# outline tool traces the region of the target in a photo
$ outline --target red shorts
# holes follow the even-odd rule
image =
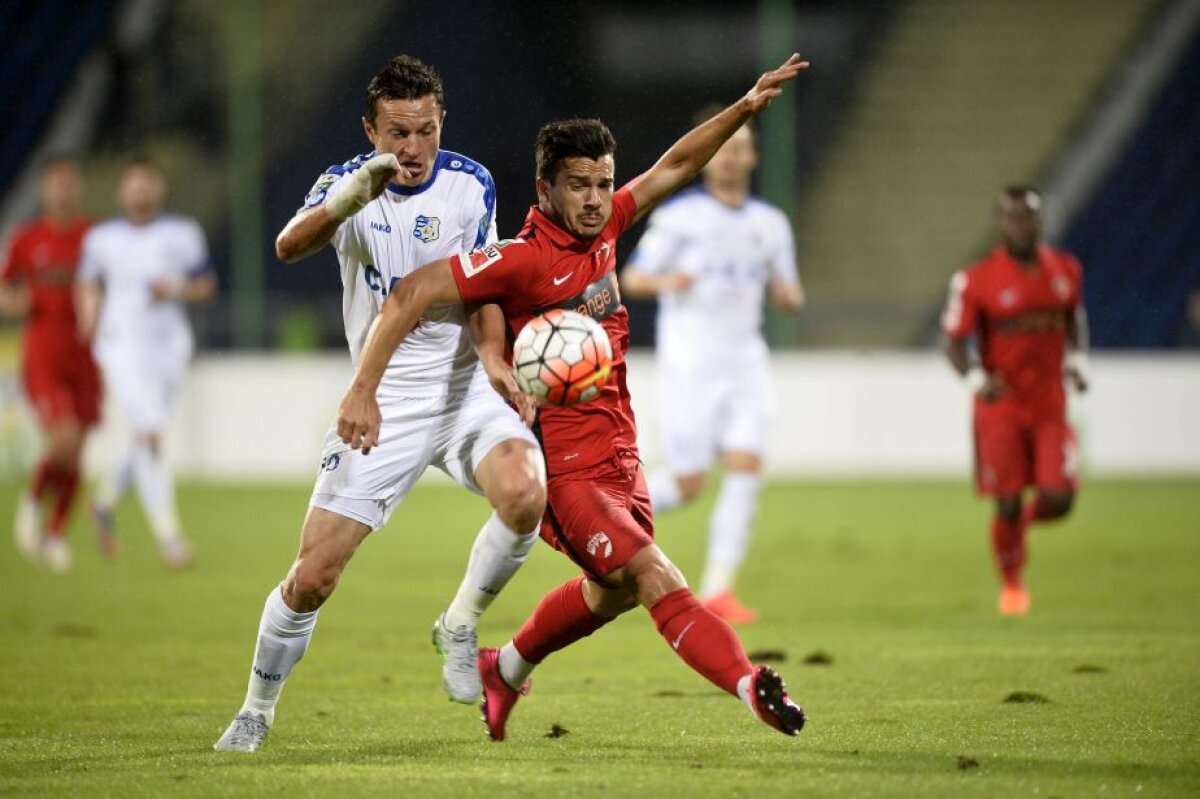
[[[1078,456],[1074,431],[1064,419],[1046,419],[1028,422],[1012,415],[977,415],[974,424],[976,485],[979,493],[991,496],[1012,496],[1032,485],[1038,488],[1075,492],[1078,486]]]
[[[30,358],[28,350],[24,361],[23,378],[26,392],[44,428],[65,420],[76,419],[85,427],[94,426],[100,419],[102,384],[98,369],[90,354],[82,347],[69,350],[48,350]]]
[[[541,537],[553,547],[569,557],[593,579],[603,583],[606,575],[625,565],[632,556],[654,542],[653,518],[648,488],[640,462],[635,454],[616,455],[594,466],[549,478],[546,511],[541,528]]]

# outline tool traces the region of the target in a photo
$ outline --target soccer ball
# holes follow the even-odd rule
[[[602,326],[592,318],[573,311],[554,309],[529,321],[518,334],[513,347],[515,376],[521,390],[536,397],[543,403],[558,406],[571,406],[590,401],[598,396],[611,371],[612,351],[610,341]]]

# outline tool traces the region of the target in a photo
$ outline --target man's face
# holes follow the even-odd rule
[[[1042,230],[1041,201],[1037,196],[1031,193],[1023,198],[1015,198],[1006,194],[1001,197],[997,209],[997,228],[1002,244],[1017,258],[1030,258],[1034,253],[1041,238]]]
[[[127,167],[123,170],[118,186],[118,202],[126,216],[136,222],[148,221],[157,215],[165,198],[166,188],[165,180],[156,168],[149,166],[136,164]]]
[[[43,172],[41,184],[41,199],[43,211],[51,216],[72,216],[78,209],[82,192],[82,177],[78,164],[69,160],[59,160],[48,164]]]
[[[540,209],[554,218],[567,230],[578,238],[586,240],[596,236],[605,228],[611,216],[615,177],[615,162],[612,155],[605,155],[598,160],[582,157],[566,158],[560,165],[553,184],[538,177],[537,186]]]
[[[718,150],[704,168],[703,172],[705,181],[714,183],[720,186],[730,186],[743,187],[749,184],[751,174],[756,167],[758,160],[753,135],[748,128],[744,127],[734,133]]]
[[[363,117],[364,130],[377,151],[381,154],[390,153],[396,156],[400,164],[400,172],[391,180],[395,184],[408,187],[420,186],[430,178],[439,147],[444,113],[433,94],[413,100],[383,99],[376,101],[374,121]]]

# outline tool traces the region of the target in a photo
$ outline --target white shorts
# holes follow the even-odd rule
[[[113,396],[133,429],[138,433],[161,432],[167,427],[174,401],[186,371],[187,358],[174,362],[161,359],[151,362],[131,354],[97,352],[97,359],[102,371],[105,390]]]
[[[429,398],[381,399],[382,424],[380,442],[365,456],[342,442],[334,425],[328,431],[310,504],[366,524],[374,530],[382,528],[428,466],[434,465],[474,493],[483,493],[474,480],[475,471],[492,448],[506,440],[519,439],[537,446],[535,437],[512,409],[490,387],[470,393]]]
[[[740,358],[687,366],[659,360],[658,377],[659,414],[663,430],[666,459],[672,475],[687,475],[705,472],[712,466],[720,453],[735,451],[763,455],[774,406],[768,359],[764,351],[761,357]]]

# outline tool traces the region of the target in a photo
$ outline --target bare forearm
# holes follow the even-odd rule
[[[329,243],[342,222],[330,216],[324,205],[300,212],[290,220],[276,239],[276,253],[278,258],[287,263],[292,263],[316,253]]]
[[[504,316],[499,306],[493,303],[487,303],[472,310],[468,317],[468,328],[477,357],[485,366],[504,362],[506,335],[506,324]]]
[[[971,367],[970,359],[968,354],[965,340],[959,339],[945,338],[943,342],[943,351],[948,360],[957,373],[961,376],[965,376]]]
[[[635,299],[644,299],[656,297],[663,290],[663,281],[661,277],[645,273],[630,267],[623,272],[620,277],[620,283],[623,295]]]
[[[1077,351],[1086,352],[1089,348],[1089,332],[1087,316],[1084,308],[1080,306],[1068,316],[1067,333],[1067,340],[1069,348]]]
[[[183,286],[181,293],[181,299],[190,304],[204,304],[209,302],[215,297],[217,285],[215,275],[209,271],[189,278]]]

